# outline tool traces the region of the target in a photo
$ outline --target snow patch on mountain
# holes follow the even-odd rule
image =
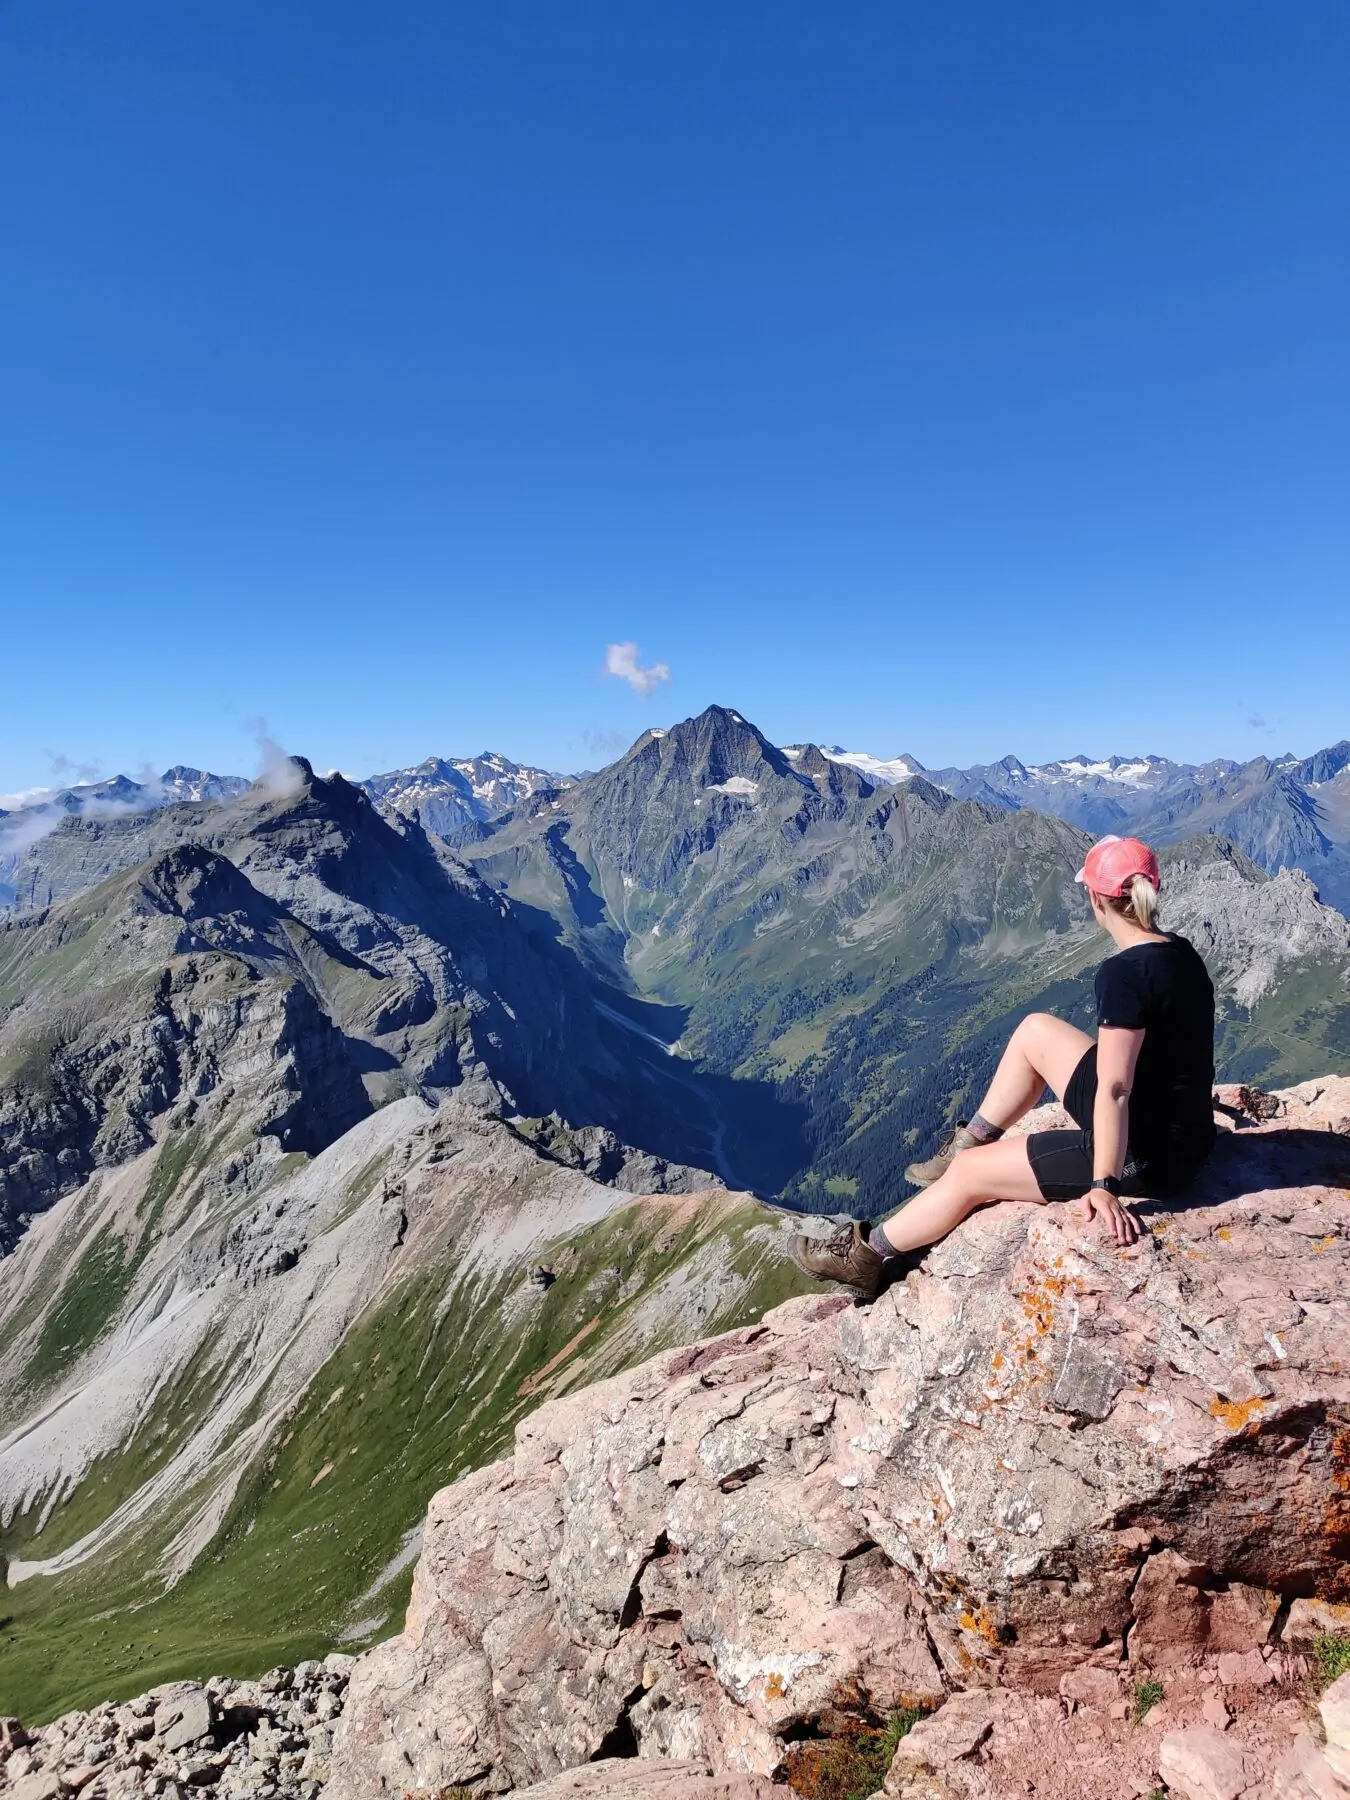
[[[1034,778],[1048,781],[1093,779],[1117,782],[1132,787],[1137,787],[1160,778],[1175,767],[1164,759],[1151,756],[1134,759],[1112,758],[1094,761],[1081,756],[1031,767],[1024,772]]]
[[[874,783],[885,785],[897,785],[908,781],[918,774],[925,773],[924,766],[907,753],[891,759],[878,758],[862,751],[846,751],[839,746],[824,747],[823,753],[829,760],[849,766],[857,770]],[[802,750],[798,749],[795,754],[800,756]]]

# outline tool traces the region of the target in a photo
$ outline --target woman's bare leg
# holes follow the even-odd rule
[[[991,1125],[1006,1129],[1035,1106],[1048,1085],[1061,1100],[1075,1068],[1094,1040],[1079,1028],[1048,1013],[1032,1013],[1021,1021],[1008,1043],[978,1114]],[[1020,1198],[1024,1196],[1000,1195],[1005,1198]]]
[[[916,1250],[938,1241],[980,1205],[996,1199],[1045,1203],[1029,1163],[1026,1137],[1017,1137],[967,1149],[954,1159],[946,1173],[883,1224],[881,1230],[896,1253]]]

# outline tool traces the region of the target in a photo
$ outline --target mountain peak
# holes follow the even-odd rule
[[[704,791],[719,791],[750,799],[763,782],[805,782],[788,757],[736,709],[714,704],[699,714],[666,728],[645,732],[622,761],[649,756],[655,751],[660,768],[679,771]]]
[[[574,785],[574,778],[519,763],[500,753],[488,750],[468,759],[431,756],[414,767],[375,775],[358,784],[386,816],[417,820],[426,831],[457,842],[461,833],[497,820],[544,791],[552,792]]]
[[[164,803],[199,802],[234,798],[246,791],[250,784],[246,778],[235,776],[222,776],[187,765],[178,764],[164,771],[159,780],[160,793]]]
[[[138,883],[141,893],[154,909],[169,912],[190,921],[202,916],[247,915],[263,904],[248,880],[231,861],[206,846],[189,842],[172,847],[145,864]]]

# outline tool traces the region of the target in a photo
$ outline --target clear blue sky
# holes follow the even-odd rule
[[[1310,748],[1350,733],[1350,107],[1350,9],[1344,0],[868,3],[323,0],[0,0],[0,791],[47,780],[52,755],[113,770],[180,760],[250,773],[257,717],[288,747],[356,774],[488,746],[553,766],[596,764],[645,727],[723,700],[785,742],[805,737],[942,762],[1150,749],[1187,757]],[[672,676],[647,699],[599,673],[607,643],[633,641]]]

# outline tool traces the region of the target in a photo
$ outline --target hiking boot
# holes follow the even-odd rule
[[[888,1260],[872,1249],[868,1241],[869,1226],[851,1219],[829,1238],[798,1236],[794,1242],[793,1259],[803,1271],[819,1280],[835,1281],[850,1287],[865,1299],[875,1299],[884,1284]]]
[[[934,1156],[923,1162],[912,1163],[905,1169],[905,1178],[915,1186],[925,1187],[937,1181],[946,1171],[959,1152],[977,1145],[979,1140],[972,1136],[962,1120]]]

